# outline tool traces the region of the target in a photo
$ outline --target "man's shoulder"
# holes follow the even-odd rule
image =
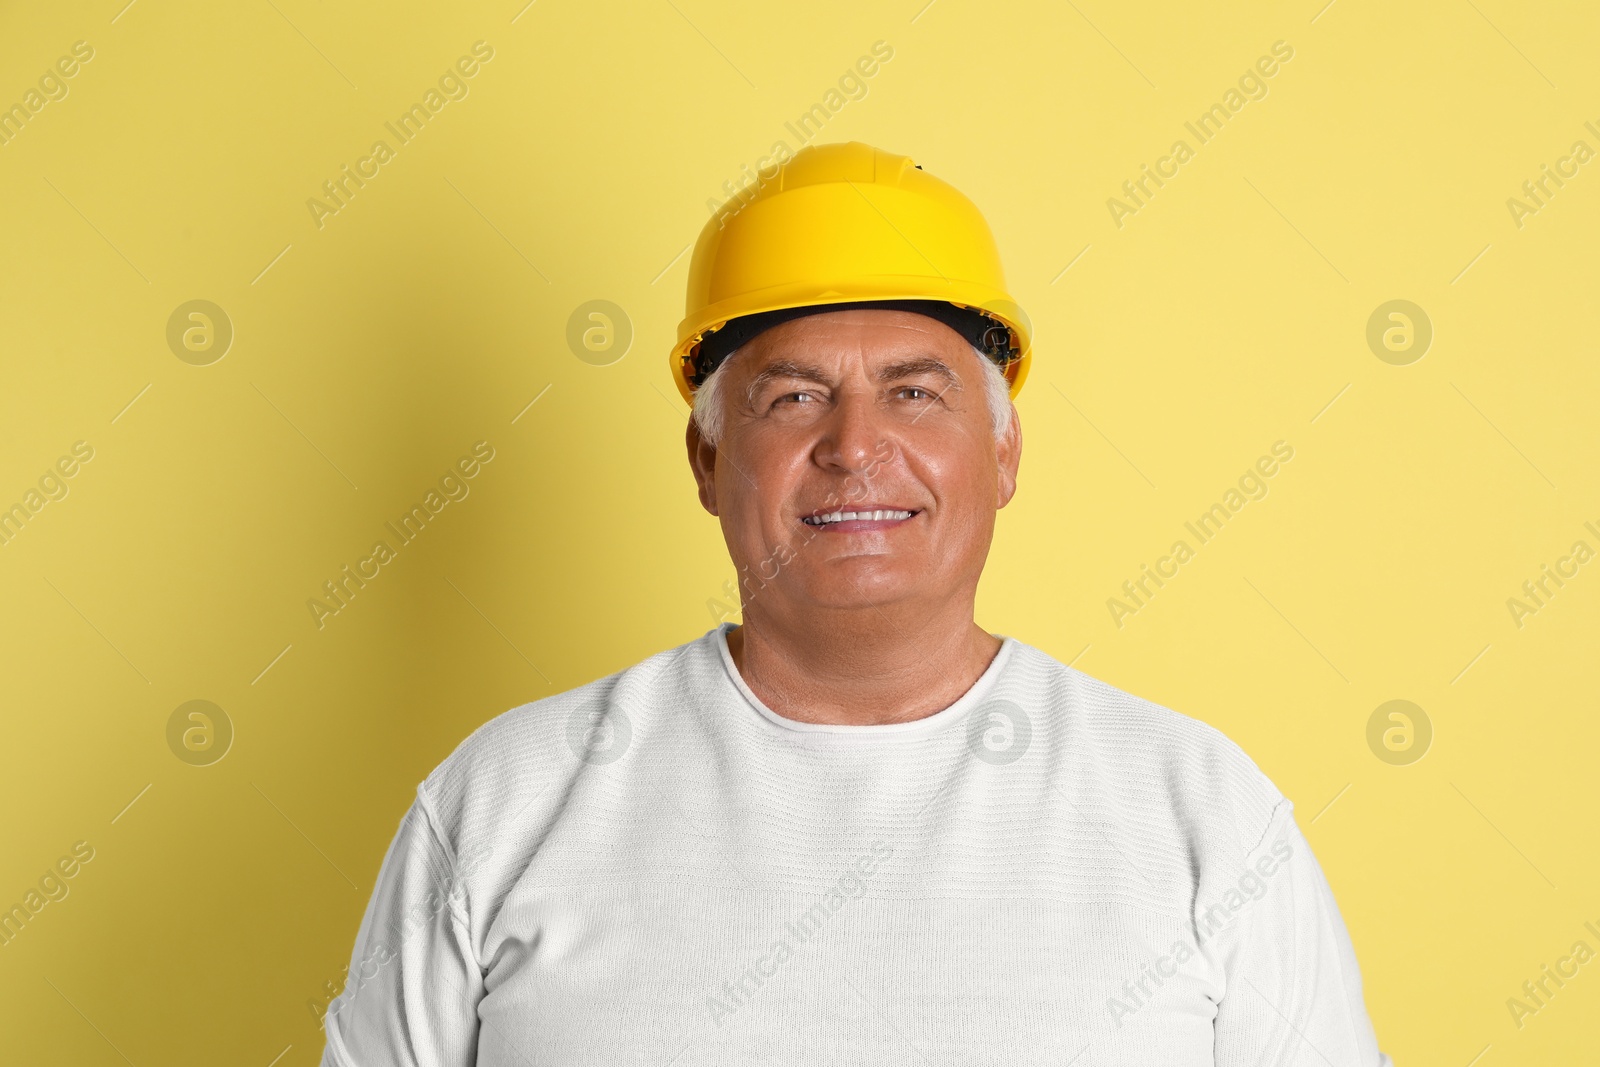
[[[1030,645],[1019,647],[1023,685],[1059,716],[1060,738],[1068,760],[1089,769],[1095,785],[1125,797],[1130,803],[1166,808],[1181,818],[1232,815],[1234,833],[1249,834],[1252,827],[1264,828],[1286,798],[1242,746],[1216,726],[1081,671]]]
[[[642,718],[652,713],[664,691],[673,687],[687,656],[704,652],[709,635],[656,653],[628,667],[579,686],[510,708],[476,727],[422,782],[418,793],[450,837],[470,824],[491,822],[510,811],[532,810],[534,799],[542,794],[559,802],[562,782],[578,775],[585,767],[605,765],[621,755]]]
[[[1060,661],[1039,648],[1018,641],[1019,662],[1032,685],[1046,687],[1038,695],[1050,703],[1066,708],[1074,724],[1091,732],[1095,739],[1107,746],[1125,750],[1130,754],[1141,752],[1211,753],[1248,762],[1249,758],[1231,738],[1210,723],[1134,693]]]

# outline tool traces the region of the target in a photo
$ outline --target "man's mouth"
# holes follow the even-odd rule
[[[852,530],[881,528],[909,519],[918,514],[920,509],[910,509],[890,507],[857,507],[817,512],[800,518],[802,522],[815,528],[826,529]]]

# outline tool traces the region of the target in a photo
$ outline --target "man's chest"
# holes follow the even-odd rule
[[[555,890],[515,887],[495,920],[495,938],[481,1003],[478,1063],[484,1067],[538,1064],[886,1063],[1210,1064],[1217,985],[1209,962],[1172,918],[1111,901],[1017,895],[1003,885],[953,896],[937,884],[924,897],[892,883],[874,885],[879,869],[860,857],[838,870],[818,871],[809,888],[776,889],[692,878],[603,882]]]

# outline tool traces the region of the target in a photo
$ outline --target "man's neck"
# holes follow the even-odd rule
[[[877,725],[918,720],[948,707],[970,689],[992,661],[1002,642],[973,622],[971,603],[930,614],[914,610],[875,607],[810,617],[804,622],[747,613],[744,624],[728,632],[729,651],[746,684],[767,707],[783,717],[809,723],[849,725]]]

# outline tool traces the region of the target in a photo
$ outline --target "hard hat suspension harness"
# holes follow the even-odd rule
[[[716,368],[734,351],[762,332],[783,322],[812,314],[849,309],[879,309],[907,311],[931,317],[950,327],[1005,371],[1010,363],[1021,358],[1012,330],[1001,321],[977,309],[938,300],[908,299],[892,299],[842,302],[779,309],[733,318],[719,329],[708,334],[684,355],[684,377],[697,390]]]

